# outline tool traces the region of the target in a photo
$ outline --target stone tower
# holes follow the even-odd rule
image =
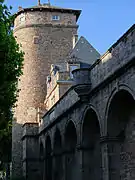
[[[48,74],[51,64],[58,62],[62,62],[65,56],[71,51],[73,44],[73,40],[77,33],[78,26],[76,23],[80,14],[80,10],[66,9],[52,6],[49,4],[40,5],[24,9],[19,6],[19,10],[16,14],[14,25],[14,34],[16,39],[18,43],[22,45],[22,50],[25,52],[23,74],[19,83],[20,92],[18,100],[17,107],[15,111],[15,120],[13,124],[12,137],[12,158],[13,176],[20,177],[25,173],[24,170],[26,165],[25,161],[27,161],[27,154],[26,150],[28,142],[24,141],[25,136],[29,137],[33,136],[25,131],[30,131],[30,128],[32,133],[36,128],[34,130],[31,128],[31,124],[35,124],[35,127],[38,126],[37,117],[37,110],[39,106],[43,103],[46,95],[46,78]],[[26,127],[25,125],[29,125]]]

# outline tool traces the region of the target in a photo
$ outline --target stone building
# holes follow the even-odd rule
[[[75,69],[83,68],[87,68],[91,66],[91,64],[100,57],[100,55],[94,48],[85,38],[81,36],[80,38],[73,47],[72,51],[70,53],[63,61],[63,64],[62,62],[53,64],[52,63],[50,73],[47,77],[47,93],[44,104],[46,110],[49,110],[65,93],[73,84],[73,76],[72,71]]]
[[[50,180],[133,180],[135,179],[135,86],[135,24],[114,44],[110,47],[104,55],[100,56],[98,52],[86,41],[81,37],[76,44],[77,32],[77,27],[76,22],[81,11],[58,8],[48,5],[41,5],[32,8],[20,9],[16,16],[14,32],[18,42],[22,43],[22,47],[25,52],[24,73],[18,85],[21,89],[18,102],[18,106],[16,110],[16,120],[13,126],[13,176],[23,176],[29,180],[33,179]]]
[[[12,149],[13,153],[12,154],[13,176],[22,176],[22,166],[25,170],[26,165],[24,164],[27,160],[25,156],[27,156],[27,152],[23,154],[23,149],[25,145],[22,144],[23,129],[22,125],[26,123],[37,123],[37,118],[38,108],[42,107],[43,111],[45,111],[43,104],[45,99],[46,93],[46,78],[49,73],[51,64],[63,62],[64,57],[72,50],[73,44],[77,38],[77,30],[78,28],[77,21],[81,12],[80,10],[66,9],[52,6],[49,4],[45,4],[23,9],[21,6],[18,11],[15,16],[16,16],[14,24],[14,35],[18,43],[22,45],[22,49],[25,53],[24,60],[24,65],[23,74],[19,83],[19,89],[21,89],[18,100],[17,107],[15,111],[15,120],[13,125],[12,136],[13,136]],[[36,156],[33,157],[36,158]]]

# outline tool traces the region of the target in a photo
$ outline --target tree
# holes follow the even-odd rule
[[[11,139],[11,124],[13,117],[13,112],[12,110],[15,106],[16,100],[17,102],[18,93],[19,91],[17,87],[19,79],[19,78],[22,74],[23,61],[23,57],[24,53],[20,50],[20,46],[17,43],[13,35],[13,24],[14,16],[11,15],[10,11],[11,7],[9,8],[4,4],[4,0],[0,0],[0,159],[8,161],[7,156],[8,151],[6,149],[5,151],[7,145],[10,149]]]

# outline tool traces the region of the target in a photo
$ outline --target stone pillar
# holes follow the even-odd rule
[[[62,152],[58,152],[60,153],[53,153],[52,158],[52,180],[63,180],[63,174],[64,176],[63,171],[63,163]]]
[[[102,156],[102,163],[103,175],[103,179],[106,180],[114,180],[119,179],[120,175],[120,146],[121,138],[116,137],[112,137],[106,136],[107,137],[102,137],[101,140]]]
[[[63,166],[63,180],[66,180],[66,155],[64,151],[63,153],[62,160],[63,164],[62,162]]]
[[[79,172],[78,174],[79,170],[77,162],[78,164],[78,154],[76,150],[70,149],[72,150],[65,150],[64,153],[64,160],[63,158],[64,162],[64,180],[72,180],[76,179],[80,180],[79,177]]]
[[[108,159],[108,142],[106,141],[106,137],[101,137],[101,143],[100,141],[101,146],[102,160],[102,172],[103,180],[109,180],[109,166],[108,162],[109,164]]]
[[[19,178],[17,177],[21,178],[23,173],[22,172],[22,165],[23,167],[22,158],[23,154],[22,152],[23,150],[21,138],[22,138],[23,130],[22,124],[17,122],[15,118],[12,123],[12,178]]]
[[[78,159],[78,166],[79,164],[78,169],[79,167],[78,172],[78,178],[76,179],[81,180],[83,180],[83,150],[81,144],[78,144],[77,147],[77,151],[78,157],[77,155]]]
[[[97,160],[98,157],[95,158],[93,152],[93,148],[89,146],[90,147],[86,146],[83,146],[83,144],[80,148],[80,156],[81,154],[80,158],[81,157],[80,161],[81,159],[80,170],[81,174],[80,175],[82,180],[87,180],[92,179],[96,180],[98,179],[102,179],[101,175],[101,171],[100,173],[99,169],[95,169],[95,164],[96,160],[99,164],[100,162],[101,161],[97,161]],[[97,173],[98,171],[98,175]]]
[[[23,135],[22,139],[23,145],[23,175],[25,179],[30,180],[36,180],[40,178],[40,168],[39,170],[40,165],[39,160],[39,150],[38,133],[38,123],[27,123],[23,125]]]
[[[39,168],[40,168],[40,178],[41,178],[41,180],[43,180],[44,179],[44,163],[45,163],[44,160],[45,159],[44,151],[43,153],[41,153],[41,149],[40,149],[40,155],[39,155]],[[41,148],[41,147],[40,147]],[[43,149],[44,150],[44,149]]]
[[[44,178],[44,157],[40,157],[40,159],[39,164],[40,162],[39,166],[40,170],[39,169],[40,173],[40,176],[41,180],[45,179]]]
[[[55,155],[52,151],[52,180],[55,180]],[[56,177],[56,179],[57,179],[57,178]]]
[[[63,156],[63,170],[64,178],[61,180],[70,180],[69,178],[73,177],[71,178],[73,179],[82,180],[82,175],[83,171],[82,166],[82,150],[80,145],[77,145],[75,151],[75,152],[71,150],[67,151],[67,150],[64,151]],[[71,165],[72,167],[72,173],[71,171]],[[70,168],[70,171],[67,170],[69,170]],[[68,174],[71,173],[70,175]]]

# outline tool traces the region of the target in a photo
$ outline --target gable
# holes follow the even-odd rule
[[[96,60],[100,58],[100,54],[98,52],[85,38],[81,36],[77,43],[76,44],[70,55],[70,57],[74,56],[81,62],[92,65]]]

